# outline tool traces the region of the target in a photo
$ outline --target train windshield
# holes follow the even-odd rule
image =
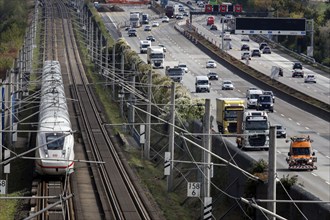
[[[50,134],[46,134],[47,149],[50,150],[62,150],[63,148],[65,137],[65,135],[61,133],[48,133]]]

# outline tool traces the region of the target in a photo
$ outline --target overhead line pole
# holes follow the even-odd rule
[[[170,158],[171,162],[170,163],[170,172],[167,178],[167,188],[168,192],[172,191],[173,186],[173,182],[174,162],[174,142],[175,120],[175,84],[176,83],[172,82],[171,87],[171,98],[170,115],[169,134],[169,141],[168,152],[170,152]]]
[[[203,159],[204,165],[202,165],[203,169],[202,180],[202,193],[203,201],[201,209],[202,211],[201,215],[201,219],[210,219],[212,216],[212,197],[210,197],[210,188],[211,180],[210,182],[211,174],[211,156],[212,155],[207,152],[211,152],[210,128],[211,104],[210,99],[206,99],[205,102],[205,112],[203,120],[203,146],[205,150],[203,152]]]
[[[269,155],[268,162],[269,160],[268,179],[268,191],[267,189],[268,196],[267,196],[269,200],[276,200],[276,127],[271,125],[270,130],[270,137],[269,141],[270,141],[269,151]],[[276,213],[276,202],[271,202],[267,204],[268,210],[274,213]],[[275,216],[269,216],[269,218],[275,220]]]
[[[148,77],[148,102],[147,107],[146,124],[146,131],[145,129],[146,138],[144,148],[144,158],[148,160],[150,159],[150,148],[151,124],[151,102],[152,84],[152,74],[151,70],[149,70]]]

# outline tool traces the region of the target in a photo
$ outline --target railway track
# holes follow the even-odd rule
[[[65,0],[59,0],[43,1],[43,22],[41,38],[42,61],[49,60],[59,60],[61,64],[61,70],[65,87],[66,97],[70,94],[73,101],[68,103],[73,130],[80,131],[75,133],[75,153],[77,158],[85,163],[75,163],[75,172],[55,181],[51,178],[45,177],[41,180],[35,180],[37,190],[36,197],[41,199],[36,199],[33,216],[37,219],[145,219],[151,219],[148,209],[140,194],[133,183],[110,137],[111,131],[107,130],[103,125],[100,106],[96,101],[92,86],[88,82],[78,51],[71,22],[71,16]]]

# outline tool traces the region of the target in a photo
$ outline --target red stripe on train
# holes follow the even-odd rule
[[[69,163],[69,166],[44,166],[38,163],[35,163],[42,168],[49,169],[54,169],[59,168],[60,169],[71,168],[69,167],[73,166],[74,162],[73,161],[70,165]]]

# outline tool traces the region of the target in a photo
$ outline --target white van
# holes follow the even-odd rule
[[[211,85],[209,81],[209,78],[206,76],[196,76],[195,86],[196,90],[196,93],[203,92],[210,92],[210,85]]]
[[[257,103],[259,96],[263,94],[263,91],[259,89],[251,88],[252,89],[248,89],[246,94],[247,100],[247,106],[248,110],[250,108],[255,108],[257,107]]]

